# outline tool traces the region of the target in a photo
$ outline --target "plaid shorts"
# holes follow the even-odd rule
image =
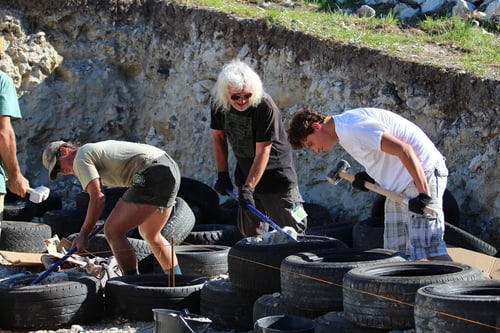
[[[384,241],[384,248],[389,249],[396,250],[409,256],[410,260],[417,260],[430,257],[446,255],[447,251],[446,245],[443,239],[445,226],[442,199],[447,183],[448,173],[444,161],[425,174],[427,178],[431,192],[432,200],[428,206],[439,213],[436,217],[417,214],[410,211],[406,205],[400,204],[388,198],[385,203],[385,218]],[[414,183],[412,181],[402,193],[405,196],[411,198],[416,197],[419,193]]]

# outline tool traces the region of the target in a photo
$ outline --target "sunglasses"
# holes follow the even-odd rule
[[[252,93],[247,93],[243,94],[238,94],[232,95],[230,96],[231,100],[236,101],[238,101],[242,99],[247,100],[251,98],[252,97]]]
[[[59,160],[59,158],[63,155],[61,151],[59,150],[55,153],[56,163],[53,169],[53,172],[57,173],[61,170]]]

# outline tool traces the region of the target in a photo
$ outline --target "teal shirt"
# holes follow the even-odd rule
[[[8,75],[1,71],[0,72],[0,116],[9,116],[17,119],[22,117],[19,106],[17,94],[13,81]],[[6,193],[6,172],[0,160],[0,194]],[[1,146],[0,149],[4,149]]]

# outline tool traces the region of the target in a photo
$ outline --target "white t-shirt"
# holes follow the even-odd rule
[[[364,167],[366,172],[381,186],[386,189],[397,192],[403,191],[413,179],[398,157],[385,153],[381,151],[381,140],[383,132],[387,132],[412,146],[425,171],[432,169],[443,157],[425,133],[416,125],[404,118],[390,111],[374,108],[358,108],[333,116],[335,124],[335,129],[339,139],[339,144],[359,163]]]

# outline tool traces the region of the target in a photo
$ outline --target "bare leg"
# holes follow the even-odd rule
[[[163,222],[167,220],[167,213],[165,209],[162,211],[157,207],[148,205],[129,203],[120,200],[110,214],[105,223],[104,232],[122,272],[126,273],[138,269],[138,262],[133,248],[127,238],[127,232],[147,221],[163,220]]]
[[[172,253],[171,245],[160,232],[170,216],[173,207],[167,208],[159,209],[158,213],[151,216],[139,226],[139,231],[141,235],[148,243],[155,257],[164,271],[168,270],[177,265],[177,258],[174,252]]]

